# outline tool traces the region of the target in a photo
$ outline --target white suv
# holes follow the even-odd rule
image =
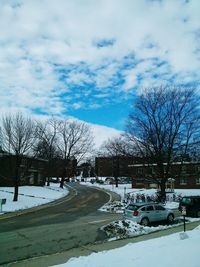
[[[159,204],[155,203],[150,203],[146,204],[142,203],[132,203],[127,206],[124,211],[124,219],[128,219],[140,224],[146,226],[151,222],[166,220],[170,223],[172,223],[174,219],[174,214],[172,210],[166,208]]]

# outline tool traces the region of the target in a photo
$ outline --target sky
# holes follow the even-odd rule
[[[95,124],[123,130],[125,122],[134,102],[135,97],[144,88],[160,85],[170,85],[199,86],[200,54],[200,0],[94,0],[0,0],[0,115],[9,112],[21,111],[31,115],[44,116],[56,115],[62,117],[68,116]]]

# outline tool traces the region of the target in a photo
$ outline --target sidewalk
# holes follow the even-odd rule
[[[86,256],[91,254],[92,253],[97,253],[101,251],[109,250],[121,247],[126,245],[130,243],[134,243],[164,236],[169,235],[174,233],[183,232],[183,225],[176,227],[148,234],[149,235],[142,235],[137,237],[119,240],[107,242],[103,242],[95,244],[91,244],[59,253],[51,255],[48,255],[36,258],[29,259],[19,262],[9,264],[6,266],[17,267],[43,267],[55,265],[64,263],[73,257]],[[191,230],[197,227],[200,223],[199,221],[195,222],[189,223],[186,226],[186,230]]]

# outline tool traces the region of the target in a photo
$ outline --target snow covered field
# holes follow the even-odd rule
[[[96,183],[92,184],[91,182],[81,182],[81,184],[88,186],[92,186],[97,187],[111,191],[116,193],[120,195],[122,200],[123,201],[128,193],[131,196],[138,195],[136,194],[152,196],[156,194],[156,189],[133,189],[130,184],[119,184],[118,188],[116,188],[114,184],[102,184]],[[178,196],[196,195],[200,195],[200,189],[175,189],[174,193]],[[120,212],[124,212],[120,209],[123,209],[123,206],[115,208],[115,204],[120,205],[119,203],[107,203],[109,204],[101,208],[102,211],[106,211],[106,209],[110,210],[111,206],[112,205],[113,205],[115,210],[120,213]],[[172,198],[170,199],[171,200],[166,202],[165,207],[170,209],[174,209],[178,208],[179,202],[174,202]]]
[[[18,200],[17,202],[13,202],[13,196],[14,188],[12,187],[0,187],[0,199],[5,198],[6,198],[6,204],[2,206],[2,213],[0,213],[0,215],[6,212],[10,212],[14,211],[21,210],[37,206],[47,203],[60,198],[68,194],[68,190],[65,186],[62,190],[59,186],[59,182],[58,184],[54,183],[51,183],[50,186],[46,186],[42,187],[38,186],[23,186],[19,187],[19,193]]]
[[[178,233],[163,237],[145,241],[132,244],[131,243],[123,247],[115,249],[109,251],[105,251],[97,253],[93,253],[88,256],[83,256],[76,258],[71,258],[67,263],[56,266],[69,267],[93,267],[91,266],[100,267],[120,267],[124,266],[129,267],[142,267],[146,266],[153,267],[198,267],[200,266],[199,254],[200,244],[200,225],[197,228],[193,230],[186,233]]]
[[[131,184],[119,184],[117,189],[114,184],[102,184],[96,183],[92,184],[91,182],[81,182],[81,184],[89,186],[93,186],[103,188],[117,193],[121,195],[122,199],[124,198],[124,194],[127,193],[144,193],[150,195],[155,194],[156,190],[157,189],[133,189],[131,186]],[[200,189],[175,189],[175,191],[177,194],[188,195],[200,195]]]

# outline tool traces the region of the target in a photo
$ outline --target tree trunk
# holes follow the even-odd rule
[[[16,157],[15,167],[15,171],[14,176],[15,174],[14,181],[14,194],[13,201],[18,201],[18,194],[19,188],[18,190],[19,186],[19,173],[20,159],[18,155]]]
[[[115,177],[115,184],[117,188],[118,186],[118,177]]]
[[[158,197],[160,197],[159,201],[161,202],[165,202],[166,198],[166,182],[162,180],[160,186],[160,196]]]
[[[60,186],[60,188],[63,188],[64,184],[64,177],[61,177]]]
[[[13,201],[18,201],[18,182],[16,178],[15,181],[16,179],[14,189],[14,194]]]

